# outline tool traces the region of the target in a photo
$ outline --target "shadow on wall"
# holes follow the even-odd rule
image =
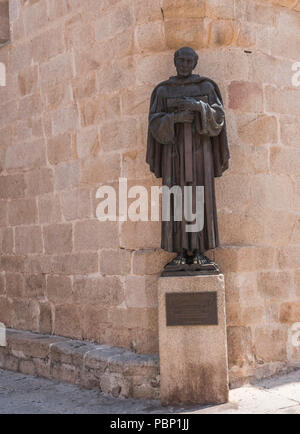
[[[10,37],[9,18],[9,0],[0,0],[0,46],[4,44],[9,41]]]

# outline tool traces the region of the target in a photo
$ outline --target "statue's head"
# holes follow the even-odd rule
[[[198,61],[198,54],[192,48],[188,47],[183,47],[176,51],[174,57],[174,61],[177,71],[178,76],[181,77],[188,77],[190,76],[197,65]]]

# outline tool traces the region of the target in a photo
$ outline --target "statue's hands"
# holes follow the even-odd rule
[[[195,116],[195,115],[193,112],[189,111],[181,111],[183,112],[176,113],[175,116],[175,123],[193,123]]]
[[[185,110],[193,111],[197,111],[198,109],[199,103],[193,98],[189,97],[185,97],[185,98],[181,100],[178,106],[179,110],[182,111],[187,111]]]

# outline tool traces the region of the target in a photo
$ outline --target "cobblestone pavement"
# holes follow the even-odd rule
[[[86,390],[72,385],[34,377],[12,372],[0,370],[0,414],[7,414],[131,414],[163,414],[170,413],[193,414],[254,414],[258,413],[285,414],[300,414],[300,370],[281,377],[263,381],[255,386],[247,386],[231,391],[230,396],[230,403],[225,405],[212,407],[188,409],[178,408],[162,408],[158,401],[132,400],[124,400],[112,398],[97,391]]]

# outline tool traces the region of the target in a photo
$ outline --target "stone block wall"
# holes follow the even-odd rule
[[[299,60],[300,1],[235,0],[10,0],[11,42],[0,49],[0,61],[7,66],[7,86],[0,89],[0,321],[12,328],[87,340],[131,349],[140,353],[158,353],[157,309],[157,277],[170,256],[160,250],[160,222],[99,222],[96,217],[98,186],[105,185],[118,187],[119,177],[128,178],[128,186],[141,185],[148,187],[160,184],[149,172],[145,159],[149,99],[154,85],[174,74],[173,50],[188,44],[199,52],[198,73],[209,76],[220,84],[227,113],[232,157],[230,170],[217,183],[217,190],[222,247],[214,254],[226,277],[229,353],[232,382],[272,373],[289,365],[300,362],[300,348],[291,344],[290,334],[293,324],[300,321],[300,211],[299,88],[292,85],[292,65]]]

